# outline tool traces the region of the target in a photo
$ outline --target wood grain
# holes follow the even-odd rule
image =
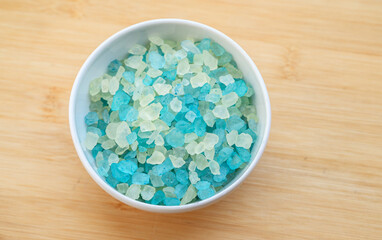
[[[0,0],[0,239],[247,239],[382,239],[382,2],[377,0],[253,1],[249,0],[175,1],[104,1],[82,0],[58,1],[38,0],[32,1]],[[68,125],[68,103],[72,84],[79,69],[87,57],[103,40],[122,28],[145,20],[165,17],[183,18],[201,22],[221,30],[240,44],[254,60],[261,72],[268,88],[272,106],[272,127],[269,143],[264,155],[252,174],[238,190],[217,204],[195,212],[172,215],[146,213],[124,205],[110,197],[93,182],[82,166],[73,147]]]

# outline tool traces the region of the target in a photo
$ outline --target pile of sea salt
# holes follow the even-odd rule
[[[232,57],[221,45],[209,39],[194,42],[188,39],[178,42],[151,37],[147,46],[135,45],[129,50],[127,58],[113,61],[109,64],[106,74],[90,82],[89,94],[91,100],[90,111],[85,118],[87,133],[84,146],[91,151],[96,163],[98,174],[121,193],[133,199],[156,205],[182,205],[209,198],[230,182],[251,159],[251,150],[257,138],[256,131],[257,122],[256,109],[252,102],[253,89],[243,80],[243,76]]]

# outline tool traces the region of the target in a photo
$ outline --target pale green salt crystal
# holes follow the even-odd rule
[[[249,134],[245,133],[241,133],[240,136],[239,134],[235,143],[237,147],[242,147],[246,149],[249,149],[252,143],[253,143],[253,139],[252,138]]]
[[[183,86],[188,86],[190,83],[190,81],[185,78],[184,77],[181,83]]]
[[[235,105],[238,109],[240,107],[242,102],[241,98],[239,98],[236,103]]]
[[[234,130],[233,129],[230,133],[226,134],[226,137],[228,145],[230,146],[234,145],[237,141],[238,137],[238,131]]]
[[[120,193],[125,195],[128,189],[129,185],[126,183],[120,183],[116,185],[116,188],[119,193],[120,191]]]
[[[119,162],[119,158],[117,154],[113,153],[111,153],[108,158],[108,162],[110,166],[112,163],[117,163]]]
[[[149,138],[152,134],[152,132],[144,131],[146,132],[140,131],[138,133],[138,137],[143,138]]]
[[[201,142],[197,144],[195,148],[195,154],[199,154],[203,152],[206,148],[205,147],[205,143],[203,142]]]
[[[235,82],[234,77],[233,79],[232,75],[228,74],[229,75],[220,76],[219,79],[220,82],[227,86],[230,84]]]
[[[203,54],[194,54],[193,63],[196,65],[201,65],[199,66],[203,65],[204,57],[203,59]]]
[[[128,147],[122,148],[121,149],[118,145],[114,151],[117,155],[121,155],[129,149]]]
[[[201,87],[206,83],[209,81],[209,77],[206,73],[202,72],[201,72],[197,74],[193,77],[191,77],[190,82],[192,87],[194,88]]]
[[[147,153],[143,152],[139,152],[137,155],[137,159],[139,163],[144,164],[146,161]]]
[[[99,137],[98,134],[93,133],[91,132],[87,132],[86,137],[84,143],[85,147],[89,150],[92,150],[95,146],[97,143]]]
[[[102,144],[103,143],[108,140],[109,140],[108,136],[104,135],[100,137],[99,138],[97,142],[98,143]]]
[[[153,86],[155,90],[158,94],[159,95],[165,95],[169,93],[171,91],[172,87],[172,86],[168,84],[156,83],[158,84],[154,84]]]
[[[151,200],[154,195],[156,191],[154,187],[149,185],[144,185],[142,189],[141,194],[142,199],[147,200],[145,201]]]
[[[189,171],[194,172],[196,169],[196,165],[195,161],[191,161],[189,164],[188,169]]]
[[[134,69],[138,69],[141,66],[142,62],[143,56],[137,56],[133,55],[133,56],[128,57],[124,62],[125,65]]]
[[[183,58],[183,59],[179,61],[177,68],[177,74],[179,75],[183,75],[189,72],[190,67],[189,62],[187,58]]]
[[[211,110],[208,109],[204,116],[203,115],[203,120],[206,122],[207,126],[212,127],[213,127],[213,126],[215,123],[216,119],[214,115]]]
[[[222,105],[220,105],[216,106],[213,110],[214,111],[212,111],[215,116],[216,117],[222,119],[226,119],[230,117],[230,115],[226,107]]]
[[[177,197],[175,193],[175,189],[172,187],[166,187],[161,190],[164,192],[164,193],[166,197],[171,198],[175,198]]]
[[[186,147],[185,147],[188,153],[191,155],[195,154],[195,150],[198,144],[194,141],[192,141],[188,144],[187,145]]]
[[[212,88],[210,92],[210,94],[214,94],[219,96],[222,97],[222,92],[219,86]]]
[[[210,150],[205,150],[204,153],[206,157],[206,159],[211,160],[215,159],[214,158],[215,153],[215,149],[214,148]]]
[[[206,133],[206,134],[203,141],[205,144],[205,149],[210,150],[214,149],[214,146],[218,143],[219,139],[219,136],[215,134],[211,133]]]
[[[166,45],[165,43],[161,45],[160,48],[164,54],[174,54],[175,52],[175,51],[172,47],[167,44]]]
[[[200,182],[200,178],[199,178],[197,173],[192,171],[190,171],[189,174],[189,179],[192,184],[196,184],[199,180]]]
[[[143,95],[142,98],[139,99],[139,102],[142,107],[144,107],[148,105],[150,103],[155,99],[154,96],[155,95],[149,94],[147,95]]]
[[[166,156],[167,150],[164,146],[155,146],[155,151],[161,152],[164,156],[165,154]]]
[[[92,80],[89,86],[89,92],[90,96],[94,96],[98,94],[101,90],[101,86],[102,78],[94,78],[96,79]]]
[[[155,140],[155,144],[161,146],[165,145],[164,144],[164,140],[162,136],[160,135],[159,134]]]
[[[192,73],[201,73],[202,71],[202,67],[201,65],[191,64],[190,65],[190,70],[188,70]]]
[[[236,107],[232,106],[234,107],[229,107],[228,109],[230,116],[235,115],[239,116],[240,118],[242,115],[242,114],[240,110]]]
[[[149,39],[149,41],[158,46],[160,46],[164,44],[164,43],[163,39],[158,36],[151,36],[147,39]]]
[[[134,44],[132,48],[129,49],[131,50],[127,51],[131,54],[136,55],[144,55],[147,49],[143,46],[138,44],[135,44],[135,46]]]
[[[201,154],[197,155],[196,155],[195,159],[196,167],[200,170],[202,171],[203,170],[209,165],[208,161],[207,161],[205,156]]]
[[[167,69],[172,66],[177,64],[178,60],[176,56],[175,57],[175,53],[166,53],[164,57],[165,57],[165,67],[163,68]]]
[[[159,118],[160,112],[162,110],[163,106],[159,103],[154,103],[150,105],[145,107],[139,111],[139,117],[144,120],[147,120],[152,121]]]
[[[161,176],[154,175],[151,170],[150,170],[148,174],[149,174],[151,183],[153,187],[160,187],[164,186],[164,184],[161,178]]]
[[[119,111],[112,111],[110,114],[110,122],[112,123],[116,123],[120,121],[119,116]],[[119,127],[117,126],[113,126],[113,128],[115,127]],[[116,129],[115,130],[116,132]],[[110,136],[109,137],[110,139]]]
[[[234,66],[229,63],[227,64],[224,65],[224,66],[228,72],[228,73],[232,75],[233,78],[243,78],[243,76],[242,72],[238,69],[234,67]]]
[[[101,90],[104,94],[105,93],[109,92],[109,79],[103,79],[101,83]]]
[[[170,103],[170,107],[173,111],[177,113],[177,112],[181,111],[182,107],[182,103],[176,96]]]
[[[157,130],[155,131],[153,131],[146,143],[149,145],[155,141],[155,140],[159,135],[159,131]]]
[[[135,73],[135,77],[140,77],[142,73],[143,73],[147,66],[147,65],[146,63],[142,61],[137,67],[136,69],[137,69]]]
[[[155,78],[160,76],[162,75],[162,71],[157,69],[151,68],[149,68],[148,72],[147,70],[147,75],[151,77],[151,78]]]
[[[155,43],[150,42],[149,51],[148,49],[149,52],[156,51],[154,52],[158,51],[158,49],[157,45],[153,44]]]
[[[165,157],[162,152],[156,151],[154,151],[152,155],[147,159],[147,163],[155,165],[163,163],[165,159]]]
[[[190,143],[190,142],[195,140],[199,137],[193,132],[191,133],[186,133],[185,136],[185,143]]]
[[[216,58],[207,51],[205,49],[203,52],[203,57],[204,65],[208,66],[210,70],[214,70],[217,69],[218,59]]]
[[[184,205],[190,202],[197,196],[197,192],[195,188],[191,183],[190,185],[183,197],[181,201],[180,205]]]
[[[138,199],[140,195],[141,191],[141,185],[133,184],[128,188],[128,189],[126,193],[126,197],[127,196],[133,199]]]
[[[101,151],[97,153],[95,160],[97,168],[100,168],[102,165],[104,158],[103,159],[103,154]]]
[[[186,58],[187,56],[187,52],[183,49],[181,49],[177,51],[176,52],[174,55],[175,56],[177,60],[181,60]]]
[[[167,124],[163,121],[159,119],[155,119],[157,120],[153,121],[153,123],[155,126],[156,130],[160,131],[160,132],[164,131],[169,130],[169,128]]]
[[[113,77],[113,79],[112,77],[109,83],[109,90],[110,94],[114,95],[119,88],[119,80],[117,78]]]
[[[131,148],[134,152],[136,150],[138,146],[138,142],[136,140],[134,143],[130,145]]]
[[[110,139],[107,140],[101,143],[102,148],[106,149],[110,149],[114,147],[116,144],[114,140]]]
[[[172,163],[175,168],[179,168],[183,166],[185,163],[184,159],[180,157],[177,157],[173,155],[169,155],[169,157]]]
[[[234,92],[232,92],[223,96],[221,101],[224,106],[229,107],[235,104],[239,98],[237,94]]]
[[[113,77],[115,78],[119,81],[122,77],[123,73],[125,72],[125,68],[122,66],[120,66],[115,76]]]
[[[251,97],[254,93],[254,89],[250,86],[248,86],[248,89],[244,96],[249,97]]]
[[[97,102],[101,100],[101,94],[98,94],[94,96],[90,96],[90,101],[93,102]]]
[[[219,175],[220,173],[220,166],[218,162],[214,160],[210,160],[209,165],[210,170],[213,175]]]
[[[131,131],[127,123],[127,122],[122,121],[124,122],[120,122],[120,123],[117,128],[115,141],[119,147],[124,148],[129,146],[128,142],[127,141],[127,135],[131,133]]]

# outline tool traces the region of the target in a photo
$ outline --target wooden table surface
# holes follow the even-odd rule
[[[59,1],[41,0],[32,1],[0,0],[0,239],[240,239],[382,239],[382,2],[378,0],[327,0],[253,1],[249,0],[147,1],[104,1],[82,0]],[[88,55],[103,41],[115,32],[132,24],[151,19],[168,17],[183,18],[201,22],[221,30],[240,44],[256,63],[267,85],[272,105],[272,125],[269,143],[261,160],[251,175],[239,189],[215,205],[190,213],[166,215],[143,212],[125,205],[112,198],[93,182],[81,164],[73,146],[68,125],[68,104],[71,88],[76,75]]]

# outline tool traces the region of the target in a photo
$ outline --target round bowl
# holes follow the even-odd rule
[[[118,32],[110,37],[99,46],[87,59],[81,68],[75,80],[70,97],[69,110],[69,121],[72,138],[77,152],[82,163],[89,174],[98,185],[109,194],[120,201],[135,208],[153,212],[168,213],[172,213],[189,211],[201,208],[217,201],[235,189],[252,171],[262,155],[268,139],[271,122],[271,114],[270,103],[266,87],[259,71],[251,59],[243,49],[229,37],[214,28],[192,21],[177,19],[157,19],[136,24],[126,28]],[[129,48],[136,43],[144,44],[148,42],[148,37],[153,35],[158,36],[164,39],[181,40],[191,37],[195,39],[210,38],[224,47],[227,51],[231,53],[239,68],[243,72],[244,80],[252,86],[255,92],[254,97],[258,118],[258,138],[256,143],[252,150],[252,156],[251,160],[245,168],[224,188],[211,197],[207,199],[184,205],[178,206],[161,206],[148,204],[134,200],[122,194],[106,183],[104,179],[96,173],[95,160],[82,144],[86,135],[86,126],[84,122],[84,117],[89,111],[89,107],[90,101],[88,95],[89,85],[90,81],[106,72],[106,68],[111,61],[115,59],[122,59],[126,54]]]

